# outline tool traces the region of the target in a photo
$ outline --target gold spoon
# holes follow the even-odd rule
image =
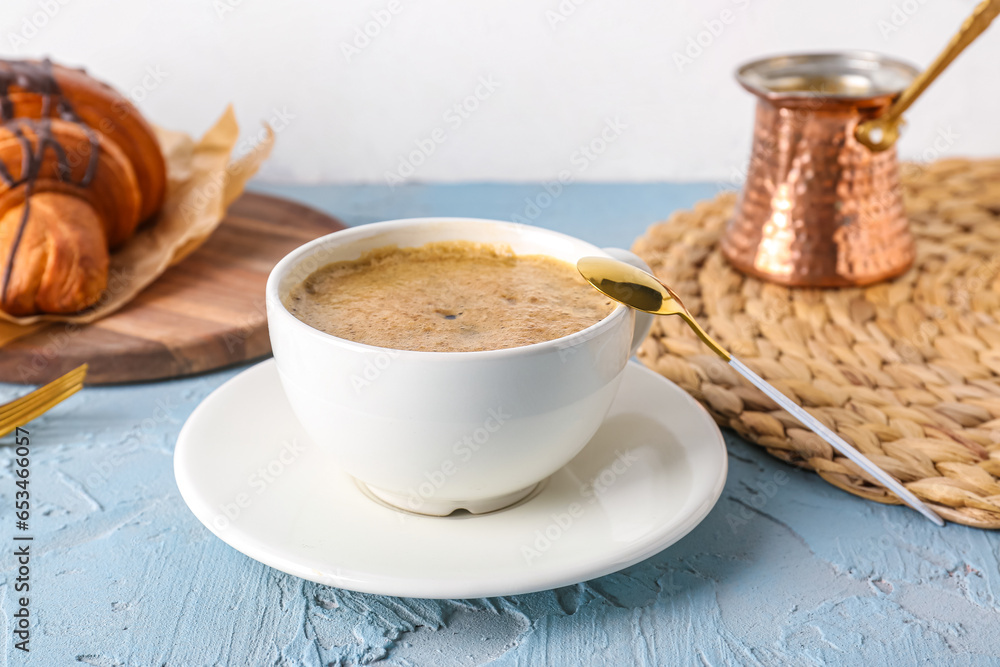
[[[578,261],[577,268],[584,278],[605,295],[635,309],[657,315],[679,315],[709,347],[739,373],[839,452],[862,468],[911,507],[939,526],[944,526],[943,520],[917,497],[860,452],[729,353],[698,324],[674,292],[652,275],[627,263],[605,257],[584,257]]]
[[[924,91],[951,63],[962,51],[981,35],[1000,12],[1000,0],[984,0],[973,11],[946,47],[926,70],[917,76],[887,111],[878,117],[859,123],[855,130],[855,137],[861,143],[876,152],[884,151],[892,146],[899,136],[899,127],[903,122],[901,116]]]

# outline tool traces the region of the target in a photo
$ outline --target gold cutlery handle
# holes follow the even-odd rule
[[[984,0],[974,10],[951,40],[947,46],[927,69],[917,76],[885,113],[876,118],[859,123],[854,133],[858,141],[874,151],[882,151],[891,147],[898,137],[898,130],[902,120],[902,115],[938,76],[977,38],[983,33],[1000,12],[1000,0]]]
[[[711,337],[690,314],[685,308],[684,310],[678,313],[701,340],[721,358],[729,363],[732,359],[731,354],[720,344]]]

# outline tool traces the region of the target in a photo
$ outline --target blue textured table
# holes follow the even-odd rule
[[[13,649],[16,593],[13,450],[0,449],[0,552],[4,650],[0,665],[182,666],[191,665],[515,665],[1000,664],[1000,535],[955,525],[939,530],[911,510],[865,502],[783,464],[729,433],[730,475],[723,496],[707,519],[674,547],[622,572],[568,588],[508,598],[458,601],[395,599],[326,588],[285,575],[237,553],[199,524],[181,500],[172,475],[172,450],[182,423],[206,394],[243,369],[236,368],[184,380],[87,390],[32,423],[31,653]],[[259,189],[306,202],[355,225],[399,216],[460,215],[506,219],[519,216],[603,245],[627,246],[652,223],[717,191],[713,185],[571,185],[553,199],[538,185],[479,185],[383,187],[263,187]],[[0,384],[0,402],[24,390]]]

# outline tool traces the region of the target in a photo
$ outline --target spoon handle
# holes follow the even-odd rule
[[[762,378],[736,358],[732,357],[728,362],[733,368],[802,423],[826,441],[839,452],[862,468],[911,507],[939,526],[944,526],[943,520],[918,498],[895,479],[871,461],[864,455]]]
[[[896,120],[951,63],[961,53],[987,28],[1000,12],[1000,0],[984,0],[973,11],[946,47],[926,70],[918,76],[886,113],[887,117]]]
[[[860,123],[856,129],[856,135],[859,141],[874,150],[883,150],[891,146],[895,138],[895,128],[900,124],[902,115],[924,91],[951,63],[960,54],[977,38],[982,34],[1000,12],[1000,0],[983,0],[965,21],[946,47],[928,68],[917,76],[885,113],[876,118]],[[874,139],[871,133],[875,127],[883,130],[882,139]]]

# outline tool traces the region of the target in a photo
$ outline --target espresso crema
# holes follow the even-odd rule
[[[419,351],[462,352],[512,348],[559,338],[593,325],[611,313],[616,304],[589,285],[571,264],[545,255],[515,255],[509,247],[450,240],[409,248],[387,247],[376,249],[355,260],[333,263],[319,269],[290,291],[285,304],[294,316],[313,327],[334,336],[379,347]]]

